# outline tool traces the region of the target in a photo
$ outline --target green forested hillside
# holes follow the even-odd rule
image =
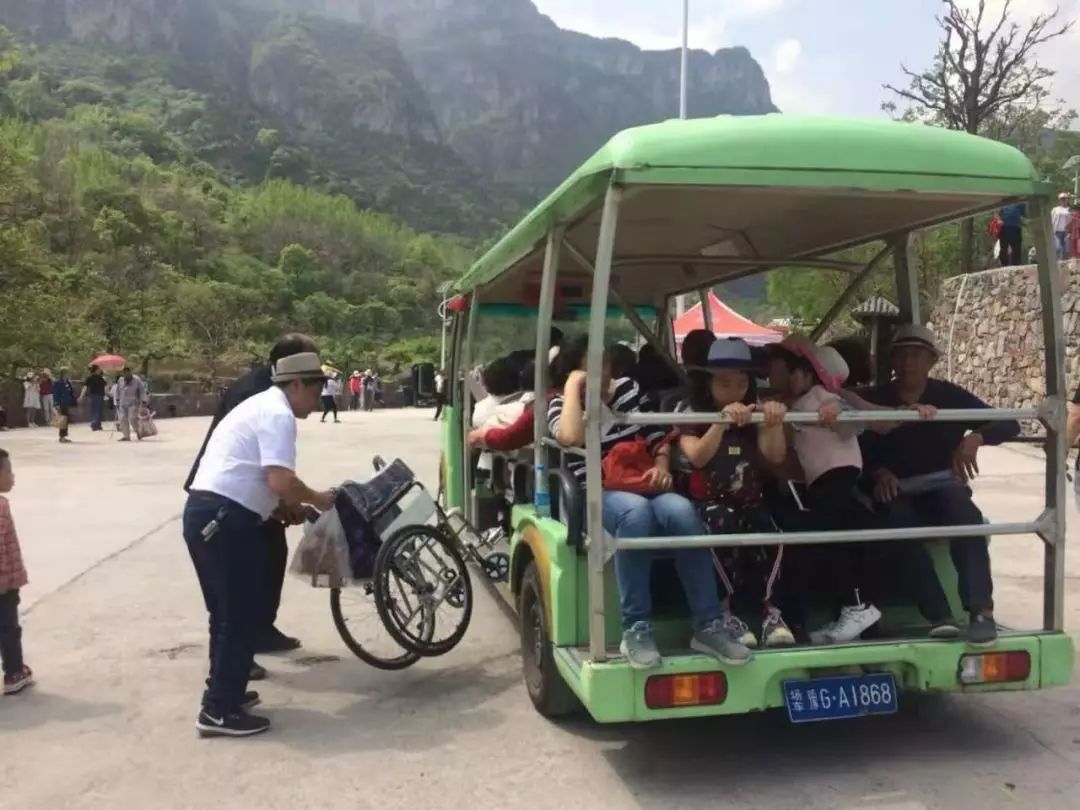
[[[209,375],[264,353],[268,340],[287,327],[301,328],[321,337],[329,357],[344,365],[397,365],[436,355],[435,332],[436,286],[459,273],[472,253],[466,244],[452,238],[423,236],[385,215],[359,210],[351,199],[304,188],[284,178],[249,186],[233,185],[171,130],[187,120],[197,133],[203,100],[153,79],[132,82],[124,92],[107,82],[116,70],[103,70],[104,81],[55,78],[25,56],[28,46],[5,32],[0,52],[0,362],[5,376],[27,366],[70,364],[78,368],[96,351],[119,351],[141,365],[169,358],[189,358]],[[269,164],[275,133],[262,132]]]

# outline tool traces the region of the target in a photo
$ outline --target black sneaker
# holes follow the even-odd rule
[[[968,631],[967,641],[969,645],[977,647],[988,647],[996,644],[998,636],[996,624],[993,616],[971,615]]]
[[[270,721],[266,718],[253,715],[240,711],[222,714],[204,708],[200,711],[195,725],[201,737],[214,737],[218,736],[241,737],[252,736],[270,730]]]
[[[256,641],[255,652],[260,654],[288,652],[298,649],[302,646],[298,639],[287,636],[275,628],[271,628],[267,633],[260,634]]]
[[[957,639],[960,635],[960,629],[956,622],[951,619],[946,619],[935,622],[931,627],[928,634],[931,639]]]
[[[245,692],[240,705],[241,710],[248,711],[262,702],[258,692],[253,690],[249,690]],[[204,690],[202,697],[202,701],[201,705],[205,708],[208,702],[209,695],[208,690]]]

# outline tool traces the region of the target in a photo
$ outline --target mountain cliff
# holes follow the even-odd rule
[[[425,229],[483,235],[509,222],[620,129],[671,117],[677,108],[679,62],[677,52],[647,52],[626,41],[601,39],[561,30],[528,0],[0,0],[0,22],[39,44],[30,61],[48,81],[90,83],[123,104],[136,105],[149,83],[170,100],[156,112],[196,155],[244,181],[279,176],[349,194],[361,205],[390,211]],[[712,53],[694,52],[690,61],[691,115],[748,114],[774,110],[761,68],[744,48],[731,48]]]

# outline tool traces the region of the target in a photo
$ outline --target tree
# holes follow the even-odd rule
[[[900,66],[910,82],[905,89],[887,83],[884,88],[909,105],[902,117],[970,133],[991,136],[1009,128],[1009,121],[1040,107],[1050,94],[1046,84],[1055,72],[1037,63],[1036,52],[1040,46],[1070,30],[1074,22],[1060,22],[1057,9],[1050,13],[1038,14],[1023,25],[1012,18],[1013,0],[1003,0],[1000,14],[995,17],[987,16],[986,0],[979,0],[974,11],[956,0],[944,0],[945,14],[936,18],[943,35],[931,67],[919,72]],[[962,224],[959,273],[972,270],[974,224],[970,219]],[[887,112],[897,112],[896,101],[889,101],[882,105]]]

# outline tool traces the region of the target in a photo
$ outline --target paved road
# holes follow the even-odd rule
[[[1074,687],[1038,694],[975,696],[907,701],[899,717],[791,728],[779,714],[634,726],[600,727],[584,718],[555,726],[534,714],[521,687],[515,630],[482,590],[470,634],[455,652],[400,674],[373,671],[349,656],[331,626],[326,594],[289,580],[281,624],[306,642],[299,654],[264,659],[273,676],[259,688],[276,728],[266,737],[247,741],[199,740],[191,727],[204,669],[205,621],[193,573],[178,531],[182,479],[207,423],[203,420],[162,421],[162,436],[143,444],[119,445],[77,429],[76,444],[61,448],[50,430],[0,434],[15,459],[18,482],[13,498],[32,581],[24,595],[26,649],[40,684],[20,697],[0,699],[0,808],[321,808],[625,808],[740,807],[769,808],[1068,808],[1080,806],[1080,689]],[[429,481],[434,479],[437,437],[429,413],[346,414],[343,425],[304,424],[301,431],[301,470],[313,485],[329,485],[367,470],[371,454],[402,455]],[[1042,484],[1038,458],[1001,450],[985,455],[978,496],[992,517],[1013,519],[1038,513]],[[1001,617],[1036,624],[1041,614],[1041,553],[1037,540],[1020,538],[994,544]],[[1070,560],[1070,590],[1075,594],[1080,554]],[[1069,603],[1071,628],[1080,628],[1075,597]]]

